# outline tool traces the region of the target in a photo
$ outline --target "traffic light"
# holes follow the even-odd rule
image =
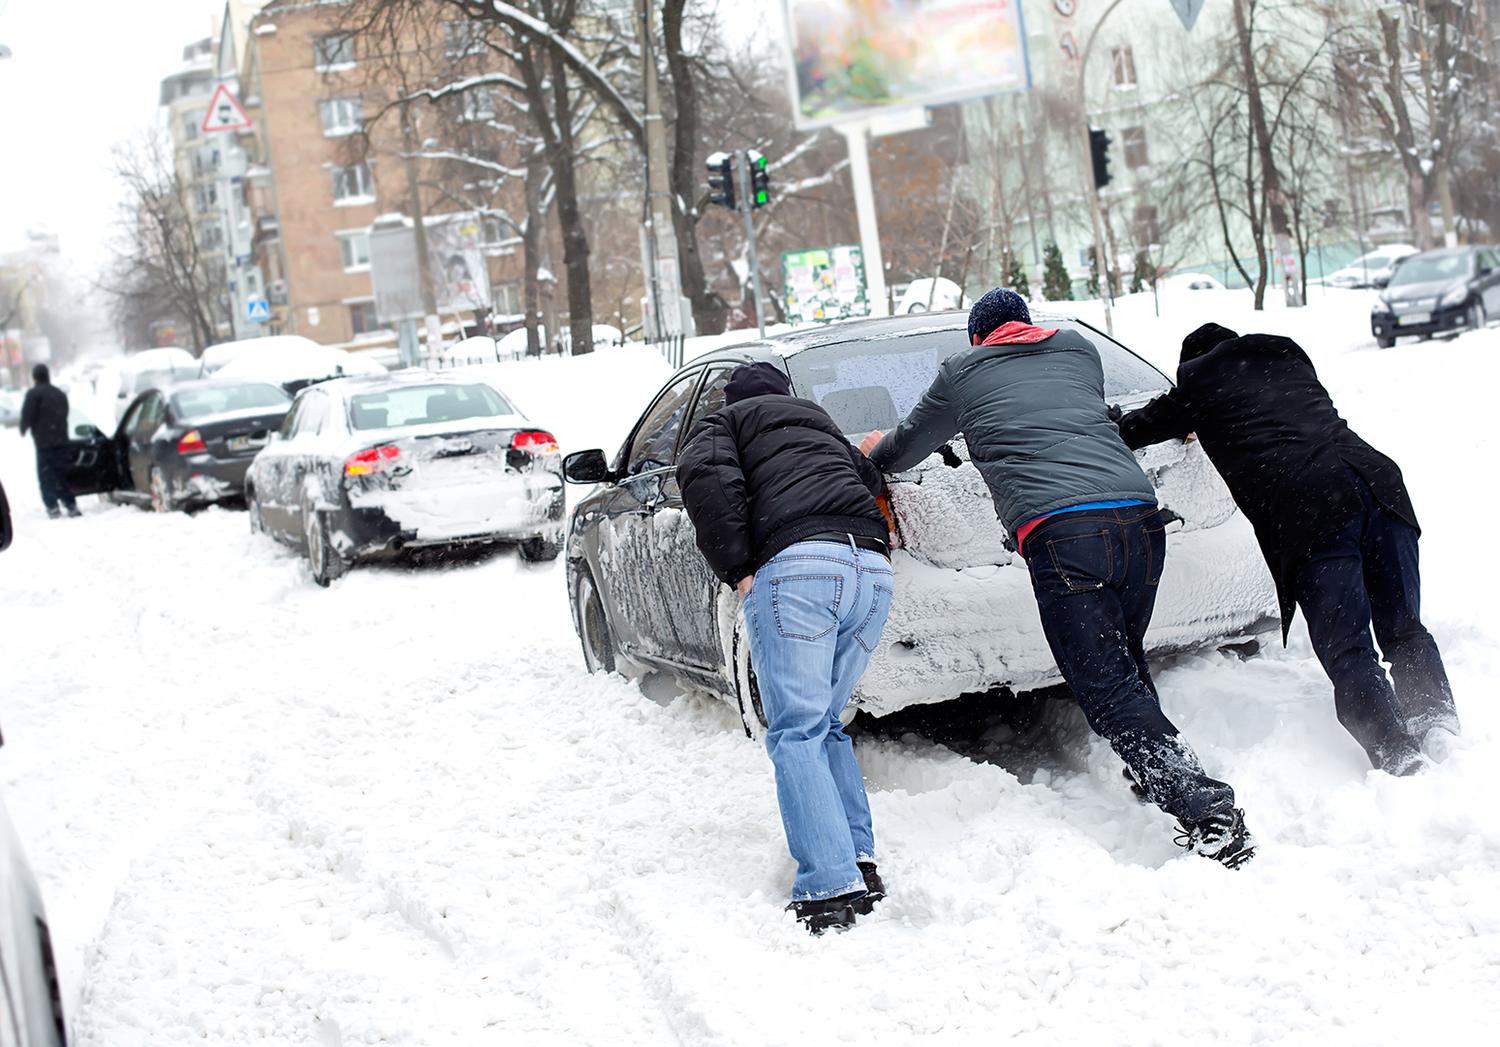
[[[752,207],[756,209],[765,206],[769,203],[769,174],[767,157],[755,150],[748,150],[747,155],[750,171],[750,188],[749,193]]]
[[[733,171],[733,156],[729,153],[721,151],[709,156],[707,160],[708,180],[710,191],[710,203],[720,205],[735,210],[737,205]]]
[[[1090,129],[1089,134],[1093,176],[1096,191],[1110,183],[1112,177],[1109,168],[1109,149],[1112,138],[1102,129]]]

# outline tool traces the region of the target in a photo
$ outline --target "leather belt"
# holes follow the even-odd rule
[[[859,548],[878,553],[889,558],[888,544],[882,540],[863,536],[853,535],[846,532],[821,532],[801,539],[799,541],[818,541],[831,542],[839,544],[852,544]]]

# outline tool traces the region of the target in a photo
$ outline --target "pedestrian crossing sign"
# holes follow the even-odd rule
[[[255,297],[247,300],[246,309],[248,319],[253,322],[266,322],[270,320],[271,316],[269,304],[265,297]]]
[[[205,134],[224,132],[250,130],[252,123],[240,102],[224,83],[219,83],[215,89],[200,126],[201,132]]]

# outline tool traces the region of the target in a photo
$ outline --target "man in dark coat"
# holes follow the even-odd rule
[[[1154,488],[1119,435],[1104,401],[1103,365],[1093,344],[1079,332],[1033,326],[1025,301],[1008,289],[996,288],[977,300],[968,316],[971,348],[947,358],[919,404],[891,435],[872,434],[865,447],[875,464],[890,472],[910,469],[962,431],[972,460],[989,486],[1002,522],[1027,562],[1044,632],[1058,666],[1094,730],[1109,741],[1141,792],[1182,823],[1186,847],[1235,868],[1253,856],[1253,843],[1228,785],[1209,776],[1161,708],[1143,649],[1166,556],[1165,520],[1158,508]]]
[[[1409,774],[1420,766],[1419,746],[1430,729],[1458,732],[1456,707],[1438,649],[1419,617],[1418,523],[1398,465],[1355,434],[1337,411],[1306,353],[1291,339],[1267,335],[1244,335],[1209,323],[1184,340],[1176,388],[1120,420],[1121,438],[1133,448],[1195,434],[1250,522],[1276,582],[1285,638],[1298,604],[1304,611],[1315,651],[1334,684],[1337,716],[1368,754],[1373,765],[1394,774]],[[1395,678],[1394,690],[1371,640],[1371,626]]]
[[[798,865],[790,906],[812,933],[849,926],[885,894],[875,863],[872,821],[862,776],[840,716],[883,633],[893,593],[885,519],[875,499],[883,484],[878,470],[846,439],[830,416],[816,403],[791,396],[788,376],[774,364],[763,362],[737,367],[727,384],[725,407],[705,417],[690,434],[678,461],[677,476],[699,548],[716,575],[742,596],[751,657],[768,726],[766,744],[772,762],[788,849]]]
[[[33,386],[24,397],[20,421],[20,433],[23,437],[30,431],[35,442],[39,485],[48,516],[54,518],[60,517],[59,502],[70,516],[81,516],[68,485],[68,471],[72,463],[68,429],[69,402],[66,393],[51,384],[49,368],[44,364],[37,364],[33,369]]]

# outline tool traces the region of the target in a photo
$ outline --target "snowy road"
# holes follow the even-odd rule
[[[811,940],[781,911],[792,870],[779,829],[768,760],[716,701],[583,673],[557,566],[526,567],[511,552],[448,568],[358,570],[326,592],[313,586],[296,556],[250,534],[242,512],[163,517],[88,502],[82,521],[45,521],[32,482],[29,445],[0,430],[0,472],[18,515],[16,545],[0,559],[4,672],[0,781],[47,898],[77,1042],[112,1047],[170,1044],[786,1044],[1018,1041],[1024,1043],[1491,1042],[1500,999],[1500,630],[1493,607],[1500,569],[1475,525],[1491,514],[1500,331],[1445,344],[1313,353],[1354,426],[1404,464],[1423,520],[1427,616],[1447,656],[1469,735],[1446,763],[1412,780],[1372,774],[1334,720],[1329,689],[1298,626],[1290,645],[1243,664],[1223,655],[1185,659],[1160,673],[1162,699],[1210,768],[1235,784],[1263,850],[1240,874],[1177,854],[1165,815],[1136,806],[1103,746],[1047,756],[1023,778],[916,739],[861,744],[890,899],[851,934]],[[516,393],[574,448],[608,435],[597,405],[608,389],[561,418],[563,398]]]

